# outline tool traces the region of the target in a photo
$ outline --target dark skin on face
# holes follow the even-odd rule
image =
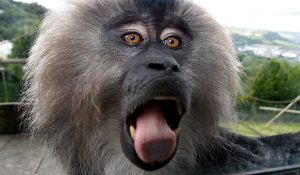
[[[143,169],[151,171],[161,168],[169,162],[175,154],[179,139],[179,133],[180,129],[179,125],[180,121],[186,110],[186,104],[189,99],[189,89],[187,80],[185,74],[181,69],[179,64],[184,58],[184,54],[189,46],[190,38],[188,33],[183,33],[188,29],[181,29],[182,24],[171,21],[166,22],[173,25],[166,26],[163,22],[147,17],[137,19],[128,23],[123,20],[111,25],[109,31],[115,40],[116,44],[124,48],[125,54],[129,53],[126,57],[126,64],[131,66],[123,83],[123,89],[125,96],[129,101],[125,107],[127,112],[124,116],[124,122],[122,126],[121,140],[123,152],[131,162]],[[140,80],[139,84],[136,83]]]

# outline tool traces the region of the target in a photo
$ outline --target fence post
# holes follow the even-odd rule
[[[256,112],[257,100],[255,99],[251,99],[253,100],[252,109],[252,119],[253,117],[256,118]]]
[[[298,101],[300,100],[300,95],[296,98],[287,106],[278,114],[273,118],[265,125],[264,124],[263,129],[273,122],[278,118],[287,110],[294,104]]]
[[[6,100],[7,103],[8,101],[8,97],[6,84],[5,75],[5,69],[3,68],[1,69],[2,75],[4,88]]]

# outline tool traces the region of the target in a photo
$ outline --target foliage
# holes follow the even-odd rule
[[[19,97],[21,89],[22,70],[22,65],[23,64],[12,64],[8,65],[4,65],[5,69],[9,71],[5,71],[5,75],[6,85],[7,90],[8,102],[15,102],[19,101]],[[5,92],[4,87],[2,76],[1,74],[0,89],[0,102],[6,102]]]
[[[281,59],[272,59],[261,57],[256,56],[252,54],[241,52],[236,53],[244,67],[245,76],[244,74],[241,78],[242,80],[242,87],[246,95],[250,94],[259,98],[276,101],[289,100],[294,98],[300,95],[300,62],[294,61],[289,61]],[[247,97],[241,97],[242,99]]]
[[[300,61],[295,60],[279,59],[270,59],[256,56],[252,54],[246,53],[238,53],[237,54],[244,68],[245,75],[242,76],[242,83],[241,83],[244,93],[238,97],[237,102],[237,110],[239,111],[239,115],[240,119],[250,121],[262,122],[266,122],[275,116],[278,112],[266,111],[260,109],[260,106],[279,108],[283,109],[289,103],[280,103],[278,104],[262,102],[253,99],[252,96],[254,96],[262,99],[275,101],[290,100],[296,98],[300,93]],[[288,113],[284,113],[277,121],[286,122],[292,121],[299,122],[299,114]],[[300,101],[291,107],[292,110],[299,110]]]
[[[29,3],[16,2],[12,0],[1,0],[0,3],[0,9],[4,11],[0,15],[0,41],[4,39],[11,39],[15,37],[16,37],[20,30],[24,30],[25,33],[26,28],[34,26],[40,21],[42,15],[46,12],[45,8],[35,3],[27,4]]]
[[[253,86],[254,94],[257,97],[270,100],[277,101],[287,100],[287,97],[285,93],[286,87],[284,87],[284,85],[287,81],[288,75],[288,70],[287,72],[288,64],[284,63],[277,59],[271,59],[263,68],[260,73],[256,76],[255,81]]]
[[[38,4],[34,3],[29,4],[20,2],[15,2],[11,0],[0,0],[0,9],[4,11],[4,13],[0,14],[0,39],[11,39],[15,37],[23,36],[13,41],[12,53],[7,57],[11,59],[16,58],[27,58],[29,55],[29,50],[36,36],[36,32],[35,30],[40,23],[41,15],[45,13],[46,9]],[[14,102],[18,101],[21,89],[22,71],[23,64],[4,64],[0,66],[5,68],[5,77],[6,85],[8,100],[10,102]],[[1,74],[0,83],[0,102],[6,102],[6,98],[2,75]]]
[[[13,42],[13,47],[10,55],[7,56],[10,58],[28,58],[29,54],[30,47],[31,47],[36,37],[37,31],[37,30],[34,31],[30,33],[27,32],[34,30],[39,24],[37,20],[36,23],[33,27],[28,28],[26,31],[22,30],[21,29],[18,33],[18,37],[19,36],[25,35],[24,36],[14,41]]]
[[[251,76],[255,77],[261,69],[265,63],[267,63],[269,59],[263,57],[259,57],[254,55],[250,53],[240,52],[238,52],[237,55],[240,60],[242,64],[245,68],[244,71],[247,77]]]
[[[252,86],[254,82],[256,76],[261,70],[263,66],[267,61],[268,63],[268,59],[262,57],[258,57],[250,53],[240,52],[238,52],[237,55],[241,62],[244,67],[244,72],[245,74],[241,76],[242,82],[242,87],[245,94],[253,92],[252,91]]]
[[[297,65],[291,68],[288,75],[288,79],[286,84],[285,85],[288,89],[288,90],[290,93],[291,98],[295,98],[296,96],[300,95],[300,64]]]
[[[300,83],[299,72],[300,65],[294,66],[296,67],[291,67],[288,62],[282,61],[278,59],[270,59],[268,63],[264,65],[264,66],[260,72],[256,77],[253,85],[254,95],[256,97],[268,100],[278,101],[289,100],[294,98],[300,94],[299,87]]]

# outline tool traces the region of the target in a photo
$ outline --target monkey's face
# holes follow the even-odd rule
[[[125,112],[123,116],[121,139],[122,150],[129,160],[138,166],[146,170],[155,170],[167,164],[172,158],[176,151],[179,139],[178,135],[180,131],[180,121],[186,110],[190,99],[189,86],[189,82],[183,70],[180,63],[184,60],[188,50],[190,39],[188,35],[179,26],[181,25],[166,26],[162,23],[158,23],[154,20],[149,20],[150,16],[145,16],[145,18],[128,24],[126,23],[119,26],[112,32],[116,37],[116,43],[119,47],[123,47],[126,52],[132,54],[126,56],[126,66],[128,66],[122,88],[124,99],[123,107]]]
[[[120,91],[116,92],[120,94],[119,102],[122,112],[119,114],[121,118],[121,131],[120,135],[122,150],[128,159],[137,166],[145,170],[155,170],[167,164],[175,154],[179,142],[180,124],[181,119],[188,109],[190,98],[190,83],[183,66],[190,49],[192,38],[189,27],[182,20],[165,13],[165,11],[159,11],[159,15],[155,15],[158,9],[165,8],[166,3],[158,5],[152,9],[147,8],[132,12],[120,14],[112,20],[105,21],[106,36],[106,40],[110,42],[109,47],[120,60],[117,64],[122,65],[122,74],[118,77],[119,81]],[[107,99],[111,98],[107,95]]]
[[[46,17],[39,36],[28,62],[26,73],[27,78],[25,100],[30,101],[31,123],[35,135],[42,136],[44,141],[64,165],[70,170],[71,174],[100,174],[103,170],[108,173],[123,171],[123,167],[132,167],[131,171],[141,172],[132,163],[144,170],[152,171],[168,165],[160,172],[194,166],[198,159],[205,159],[205,155],[214,149],[218,121],[234,120],[234,97],[239,80],[237,72],[239,63],[235,58],[234,49],[228,36],[222,27],[204,11],[190,2],[182,0],[73,0],[67,8],[49,12]],[[115,165],[125,162],[126,166]]]

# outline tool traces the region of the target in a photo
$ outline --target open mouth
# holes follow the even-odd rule
[[[180,131],[179,124],[181,119],[185,112],[184,106],[182,104],[181,100],[175,97],[171,96],[158,96],[152,98],[149,100],[144,102],[139,106],[133,108],[128,114],[126,119],[127,131],[130,135],[134,143],[134,147],[135,151],[138,156],[143,162],[147,164],[161,163],[171,158],[174,153],[176,149],[177,139]]]

